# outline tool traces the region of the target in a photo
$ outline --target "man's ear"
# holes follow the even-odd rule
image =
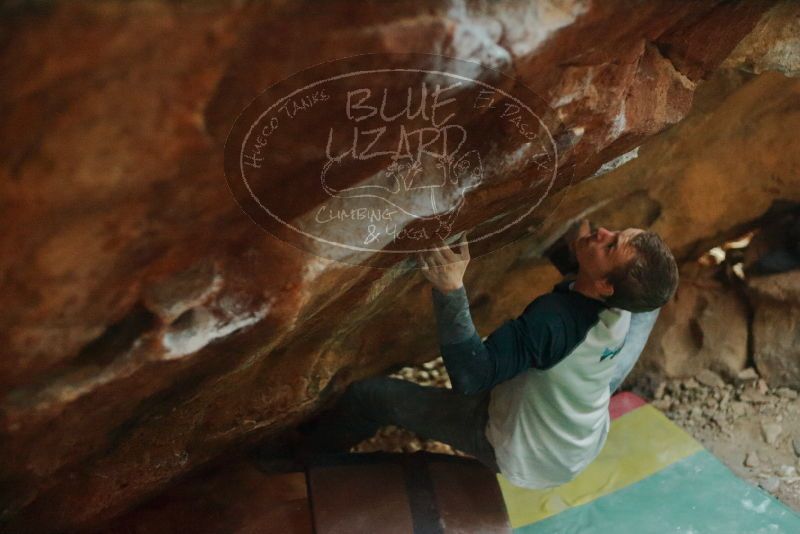
[[[595,281],[595,287],[598,293],[605,298],[610,297],[614,292],[614,287],[612,283],[607,278],[603,278]]]

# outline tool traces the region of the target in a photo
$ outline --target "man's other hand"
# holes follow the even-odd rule
[[[579,267],[575,251],[575,246],[578,239],[590,234],[593,230],[593,224],[587,219],[582,219],[571,224],[567,231],[544,253],[563,276],[569,276],[577,273]]]
[[[461,288],[463,284],[463,277],[470,259],[466,236],[462,236],[458,244],[458,253],[454,252],[443,240],[434,244],[439,248],[430,252],[417,254],[417,259],[423,274],[440,292],[445,293]]]
[[[568,247],[573,257],[575,253],[575,244],[578,239],[587,235],[591,234],[594,230],[592,223],[588,219],[584,219],[574,224],[568,231],[565,237]]]

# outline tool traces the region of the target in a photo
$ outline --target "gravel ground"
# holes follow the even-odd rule
[[[374,437],[359,444],[352,449],[355,452],[373,452],[377,451],[396,452],[416,452],[422,450],[436,453],[464,455],[448,445],[434,440],[422,440],[413,433],[399,427],[389,426],[380,430]],[[390,376],[411,381],[425,386],[452,387],[441,357],[417,367],[407,367]]]
[[[668,417],[692,435],[739,476],[765,489],[796,511],[800,512],[800,398],[797,391],[787,388],[770,389],[753,369],[747,369],[732,383],[727,383],[718,375],[710,371],[703,371],[693,378],[668,380],[651,383],[634,385],[633,391],[648,400]],[[421,440],[412,433],[395,427],[385,427],[374,437],[359,444],[352,450],[360,452],[384,451],[395,452],[415,452],[421,450],[450,454],[461,454],[448,445],[431,440]],[[425,385],[451,387],[446,371],[440,358],[416,367],[402,368],[395,376]]]

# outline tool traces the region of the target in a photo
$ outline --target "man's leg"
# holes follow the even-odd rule
[[[630,327],[623,347],[619,354],[614,358],[615,364],[615,372],[610,383],[610,389],[612,394],[618,389],[632,369],[637,361],[643,350],[658,316],[660,308],[649,312],[637,313],[632,313]]]
[[[459,450],[475,457],[491,468],[497,470],[493,449],[484,435],[488,417],[489,392],[470,396],[459,394],[449,389],[422,386],[403,380],[386,377],[376,377],[352,384],[332,410],[322,415],[313,426],[309,439],[315,448],[330,451],[343,451],[363,440],[373,436],[380,427],[390,425],[401,427],[413,432],[425,439],[433,439],[450,445]]]

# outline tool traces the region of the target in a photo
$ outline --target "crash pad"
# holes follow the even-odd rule
[[[514,532],[519,534],[558,533],[681,533],[711,534],[800,533],[800,516],[766,492],[739,478],[698,442],[659,411],[632,393],[624,392],[612,397],[610,408],[612,423],[606,444],[598,457],[584,472],[567,484],[543,490],[532,490],[512,486],[502,475],[498,477]]]

